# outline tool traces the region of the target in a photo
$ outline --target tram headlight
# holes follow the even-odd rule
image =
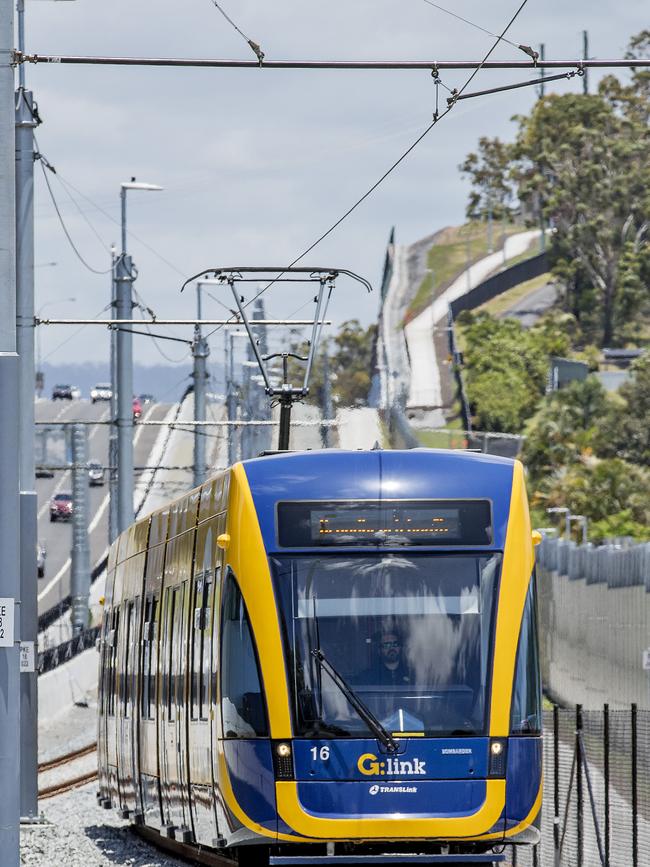
[[[489,748],[489,777],[504,777],[506,772],[507,748],[507,739],[503,738],[491,738]]]
[[[275,774],[276,780],[290,780],[294,779],[294,772],[292,750],[291,744],[284,741],[276,741],[273,746],[273,757]]]

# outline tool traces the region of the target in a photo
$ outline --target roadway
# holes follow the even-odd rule
[[[60,522],[50,523],[49,502],[54,493],[71,490],[72,482],[70,470],[56,471],[52,479],[36,479],[35,486],[38,498],[38,535],[47,552],[45,577],[38,582],[38,610],[41,615],[66,597],[70,591],[70,555],[73,524]],[[75,421],[104,421],[108,419],[109,403],[101,402],[93,405],[87,400],[56,402],[47,400],[36,402],[36,421],[50,421],[56,423]],[[108,477],[104,486],[89,488],[89,536],[91,569],[104,557],[108,543]],[[88,425],[88,457],[108,465],[109,424]],[[161,428],[136,425],[134,439],[134,462],[136,466],[145,466]],[[63,441],[51,436],[47,462],[53,464],[64,463],[66,458]],[[153,404],[144,407],[143,419],[159,420],[165,418],[170,405]],[[40,464],[41,449],[37,434],[36,453]]]

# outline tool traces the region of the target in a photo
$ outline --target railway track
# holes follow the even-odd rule
[[[204,867],[238,867],[238,862],[234,859],[223,856],[213,850],[202,849],[193,847],[168,838],[163,838],[156,832],[144,826],[132,826],[133,832],[142,839],[151,844],[154,848],[187,861],[192,864],[204,865]]]
[[[93,781],[97,778],[97,768],[93,769],[50,785],[40,787],[38,793],[38,799],[47,799],[67,792]],[[98,745],[94,742],[76,750],[70,752],[48,761],[39,763],[38,770],[40,774],[71,764],[82,758],[94,754]]]

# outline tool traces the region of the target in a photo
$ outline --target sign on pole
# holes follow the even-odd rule
[[[35,650],[33,641],[21,641],[20,648],[20,669],[21,673],[33,673],[35,670]]]
[[[650,670],[650,648],[642,651],[642,666],[644,670]]]
[[[0,647],[13,647],[14,641],[14,599],[7,597],[0,597]]]

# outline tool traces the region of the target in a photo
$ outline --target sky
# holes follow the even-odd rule
[[[287,265],[348,209],[429,125],[435,104],[435,87],[427,71],[301,71],[77,67],[46,64],[26,67],[27,85],[33,89],[43,122],[36,132],[39,150],[58,171],[50,179],[62,216],[81,255],[98,272],[110,269],[110,244],[119,241],[119,188],[129,178],[164,186],[164,192],[131,192],[128,203],[129,248],[138,269],[137,292],[159,317],[186,318],[195,314],[195,292],[179,293],[185,278],[209,266]],[[376,291],[369,295],[355,283],[339,281],[329,311],[334,324],[355,316],[366,324],[375,320],[379,304],[379,285],[388,235],[394,225],[398,243],[410,243],[443,227],[462,223],[469,188],[457,168],[482,135],[513,138],[512,115],[528,111],[536,99],[534,88],[459,103],[367,201],[300,264],[351,269],[369,279]],[[494,40],[420,0],[222,0],[222,5],[248,37],[260,44],[268,59],[472,59],[482,57]],[[250,49],[209,0],[26,0],[26,51],[53,54],[252,58]],[[591,55],[599,58],[623,56],[629,36],[648,26],[647,1],[530,0],[508,34],[514,43],[545,44],[547,59],[577,58],[581,51],[583,29],[589,31]],[[35,199],[36,239],[36,309],[52,317],[96,317],[110,300],[110,274],[93,274],[81,264],[65,239],[37,164]],[[108,358],[108,334],[104,328],[42,327],[41,356],[51,364]],[[493,32],[500,32],[518,6],[517,0],[447,0],[449,8]],[[285,318],[306,303],[299,316],[310,316],[313,287],[292,284],[270,288],[265,297],[268,317]],[[136,337],[135,360],[144,364],[187,361],[184,344]],[[522,80],[522,73],[482,71],[472,83],[479,89]],[[493,58],[524,60],[519,50],[501,44]],[[462,85],[468,73],[456,72],[442,75],[449,88]],[[203,315],[218,319],[225,311],[208,297]],[[580,89],[580,80],[554,83],[556,93]],[[223,354],[222,332],[211,338],[212,354]],[[212,294],[233,306],[226,289],[217,287]],[[173,327],[160,332],[191,337],[191,330]],[[248,299],[256,288],[252,283],[241,290]]]

